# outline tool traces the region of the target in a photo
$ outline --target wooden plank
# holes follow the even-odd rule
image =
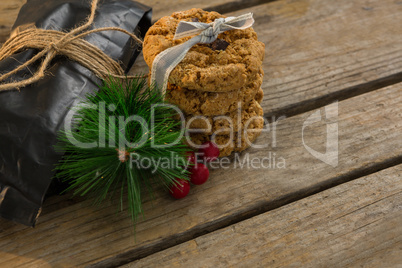
[[[92,264],[100,261],[104,264],[114,264],[126,261],[187,240],[203,232],[216,229],[243,218],[256,214],[318,190],[351,178],[363,172],[370,172],[382,165],[389,165],[399,154],[401,148],[394,144],[400,138],[400,96],[400,88],[389,88],[371,97],[361,96],[353,101],[372,103],[367,107],[362,104],[356,105],[350,101],[341,103],[344,110],[340,145],[343,149],[338,168],[328,172],[326,165],[311,157],[300,142],[300,131],[302,122],[309,113],[286,120],[279,124],[277,132],[281,139],[272,151],[285,158],[292,165],[285,170],[277,170],[245,172],[215,171],[208,185],[194,188],[189,198],[184,201],[172,202],[167,195],[161,192],[154,204],[146,203],[146,221],[138,225],[136,245],[132,236],[132,226],[125,214],[115,214],[115,207],[112,201],[99,208],[92,208],[89,202],[81,202],[58,210],[45,210],[37,228],[33,230],[8,223],[1,224],[1,258],[4,263],[35,265]],[[335,8],[327,1],[312,1],[304,14],[296,5],[307,1],[278,2],[252,9],[256,11],[276,11],[270,17],[263,16],[257,19],[261,24],[257,30],[265,28],[270,37],[267,48],[276,40],[277,36],[286,35],[275,46],[275,53],[282,53],[280,57],[268,53],[264,69],[273,82],[267,78],[264,87],[272,108],[266,106],[266,111],[281,111],[285,108],[301,103],[305,110],[323,104],[317,100],[331,101],[337,96],[348,95],[353,87],[367,81],[374,81],[397,74],[400,69],[397,61],[400,57],[394,46],[400,47],[398,27],[390,27],[390,21],[397,22],[400,18],[395,15],[400,9],[394,2],[385,1],[381,7],[371,0],[363,2],[375,6],[372,10],[376,15],[363,16],[360,9],[355,9],[362,1],[340,2]],[[346,22],[350,30],[346,30],[345,43],[340,43],[326,31],[327,37],[319,42],[311,37],[315,30],[320,30],[325,25],[339,34],[339,23],[346,28]],[[386,31],[373,31],[370,40],[359,33],[365,33],[359,23],[368,28],[374,27],[376,21],[381,21]],[[293,27],[305,32],[311,27],[309,37],[292,39]],[[295,97],[286,89],[298,90],[297,84],[304,88],[304,92],[295,92]],[[305,141],[317,150],[321,143],[317,141]],[[227,193],[233,193],[231,197],[220,198],[215,205],[215,197]],[[267,134],[260,141],[271,141],[271,135]],[[267,152],[250,152],[260,157]],[[248,184],[243,181],[246,175],[251,176]],[[353,29],[358,33],[359,38],[353,39]],[[310,99],[318,103],[303,104]],[[270,90],[274,90],[276,95],[268,96]],[[251,187],[252,193],[241,187]],[[318,131],[316,137],[322,135],[324,131]],[[329,82],[329,87],[324,87],[324,81]],[[275,6],[282,2],[283,8]],[[211,212],[211,207],[218,209]],[[322,70],[327,66],[328,72]],[[298,47],[299,42],[304,46]],[[313,54],[318,53],[317,59]],[[285,8],[289,5],[294,8]],[[307,48],[312,41],[312,46]]]
[[[169,1],[147,0],[135,0],[149,6],[153,8],[153,22],[164,16],[170,15],[174,12],[186,10],[193,8],[200,8],[211,11],[216,11],[221,13],[225,13],[249,7],[273,0],[216,0],[212,1],[192,0]]]
[[[266,56],[262,66],[265,73],[263,87],[265,96],[262,105],[267,116],[275,115],[294,115],[323,106],[335,100],[344,99],[402,81],[402,27],[394,27],[402,24],[402,2],[391,0],[378,1],[374,0],[365,1],[361,0],[357,1],[341,0],[335,3],[330,0],[280,0],[231,13],[225,15],[238,15],[253,11],[256,22],[254,27],[261,41],[266,44]],[[133,69],[133,73],[148,73],[148,68],[144,61],[140,58]]]
[[[335,100],[345,99],[371,90],[402,81],[402,27],[394,27],[402,24],[402,2],[392,0],[378,1],[374,0],[362,1],[353,1],[343,0],[334,2],[330,0],[283,0],[228,14],[237,15],[247,12],[254,12],[257,22],[255,29],[261,39],[266,45],[266,58],[264,62],[265,77],[263,87],[265,95],[262,105],[266,114],[293,115],[325,105]]]
[[[226,14],[237,15],[248,12],[253,12],[256,19],[255,29],[259,35],[260,40],[266,44],[266,57],[264,63],[265,78],[263,85],[265,96],[262,105],[267,115],[293,115],[317,108],[338,99],[343,99],[398,82],[402,81],[402,28],[394,26],[402,23],[402,5],[400,1],[388,0],[351,1],[345,0],[337,1],[336,5],[330,0],[281,0]],[[154,19],[167,15],[174,11],[187,9],[195,6],[212,10],[205,1],[169,1],[141,0],[140,2],[154,7]],[[7,35],[13,21],[10,17],[17,15],[17,3],[23,3],[24,0],[5,0],[2,5],[11,7],[4,11],[7,23],[0,23],[0,38]],[[258,3],[260,1],[235,1],[222,0],[213,2],[215,6],[223,11]],[[132,73],[148,73],[148,68],[141,56],[133,68]]]
[[[230,226],[152,255],[123,267],[264,267],[402,267],[402,164],[330,189],[274,210]]]
[[[156,20],[164,16],[170,15],[171,13],[182,10],[186,10],[195,7],[202,8],[208,10],[214,10],[220,12],[227,12],[246,7],[259,4],[262,0],[243,1],[223,0],[215,0],[212,4],[208,1],[194,0],[167,1],[149,0],[138,0],[135,2],[138,2],[153,8],[153,20]],[[2,0],[0,3],[0,43],[3,43],[8,37],[12,27],[20,9],[27,0]]]
[[[137,232],[134,239],[132,223],[126,213],[116,213],[116,204],[119,200],[111,200],[98,207],[92,207],[90,201],[76,203],[69,206],[48,212],[46,206],[35,229],[0,222],[0,266],[19,265],[27,266],[44,265],[58,266],[69,265],[79,266],[94,265],[99,267],[123,264],[189,240],[195,237],[278,207],[333,186],[402,161],[402,144],[398,141],[402,140],[402,83],[339,102],[337,123],[339,131],[339,166],[333,167],[313,157],[303,145],[302,134],[303,124],[314,112],[307,113],[279,121],[276,125],[276,144],[273,143],[272,132],[263,133],[259,140],[259,144],[269,143],[266,149],[251,149],[244,152],[241,157],[262,159],[275,156],[276,161],[285,160],[286,168],[275,166],[264,168],[240,168],[238,162],[236,167],[223,168],[211,171],[210,180],[203,186],[193,187],[188,197],[174,202],[166,192],[158,191],[155,202],[145,201],[145,219],[137,224]],[[304,132],[304,142],[316,151],[325,151],[326,123],[322,121],[306,128]]]
[[[10,33],[12,25],[13,25],[17,17],[19,11],[21,7],[26,1],[27,0],[2,0],[0,3],[0,44],[5,42],[5,41],[8,37]]]

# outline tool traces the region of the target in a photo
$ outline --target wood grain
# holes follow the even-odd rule
[[[402,5],[400,1],[389,0],[381,1],[372,0],[356,1],[343,0],[334,2],[329,0],[304,0],[292,1],[276,1],[272,3],[228,14],[235,15],[253,11],[257,22],[255,28],[260,38],[266,45],[266,58],[264,64],[265,77],[263,87],[265,95],[262,105],[266,114],[291,115],[317,108],[336,100],[344,99],[388,85],[402,81],[402,27],[394,27],[395,23],[402,24]]]
[[[219,12],[228,12],[260,4],[260,3],[267,2],[267,0],[239,0],[235,1],[231,0],[216,0],[212,1],[192,0],[169,1],[151,0],[135,0],[153,8],[153,22],[164,16],[170,15],[174,12],[187,10],[193,8],[201,8],[207,10],[213,10]]]
[[[279,116],[283,115],[290,116],[314,109],[330,103],[335,100],[340,100],[348,98],[402,81],[402,27],[394,27],[402,23],[402,2],[391,0],[378,1],[374,0],[361,0],[357,1],[341,0],[335,3],[330,0],[281,0],[226,14],[227,15],[238,15],[249,12],[253,12],[256,21],[254,27],[261,41],[266,44],[266,54],[263,67],[265,73],[263,87],[265,96],[262,105],[267,116],[275,115]],[[148,73],[148,67],[140,56],[133,69],[132,73]]]
[[[259,39],[266,44],[266,57],[264,61],[264,69],[265,75],[263,87],[265,95],[262,105],[267,116],[276,115],[294,115],[323,106],[335,100],[344,99],[402,81],[402,27],[393,27],[402,23],[402,2],[391,0],[378,1],[374,0],[357,1],[339,0],[336,5],[330,0],[280,0],[226,14],[237,15],[252,11],[256,20],[255,29],[259,35]],[[212,9],[205,1],[175,1],[174,5],[170,1],[140,0],[140,2],[154,7],[154,19],[167,15],[174,11],[197,7]],[[1,5],[6,9],[3,23],[0,23],[0,38],[7,36],[10,28],[17,14],[17,10],[25,0],[4,0]],[[234,1],[222,0],[213,2],[213,6],[228,6],[223,11],[246,6],[247,1]],[[131,73],[148,73],[148,67],[140,56]],[[260,1],[251,1],[251,4],[256,4]]]
[[[19,11],[22,6],[26,1],[27,0],[3,0],[1,1],[0,2],[0,44],[5,42],[9,35],[13,24],[17,17]]]
[[[276,146],[273,137],[272,129],[258,140],[259,144],[269,143],[268,148],[257,150],[247,150],[242,157],[247,155],[261,159],[275,153],[276,159],[285,158],[286,168],[250,169],[229,168],[212,171],[210,181],[202,187],[194,187],[186,199],[173,202],[165,192],[159,191],[155,202],[145,201],[146,218],[137,225],[137,233],[135,237],[132,224],[126,213],[116,213],[116,200],[112,199],[99,207],[92,207],[92,202],[62,197],[53,197],[46,201],[44,211],[35,230],[0,220],[0,266],[50,267],[59,266],[107,266],[123,264],[189,240],[193,238],[254,216],[336,185],[402,162],[402,146],[399,142],[402,138],[402,85],[398,84],[355,97],[349,98],[401,80],[401,28],[399,27],[401,7],[400,1],[385,0],[380,2],[372,0],[345,1],[311,0],[277,1],[235,13],[255,12],[256,21],[255,29],[268,48],[263,70],[266,74],[263,87],[266,95],[263,104],[267,114],[302,114],[279,121],[276,127]],[[337,121],[339,130],[339,165],[334,168],[311,156],[303,146],[301,134],[303,123],[313,112],[302,113],[336,100],[347,99],[339,102],[339,116]],[[305,143],[315,150],[325,153],[326,124],[317,123],[305,129]],[[194,6],[195,1],[177,1],[177,6],[169,1],[146,1],[146,4],[155,6],[155,14],[170,14],[169,8],[176,10]],[[17,13],[11,10],[1,17],[1,30],[10,27]],[[379,256],[386,252],[397,258],[396,246],[373,252]],[[2,0],[0,8],[8,3],[15,4],[23,1]],[[144,70],[145,66],[138,62],[135,71]],[[225,5],[224,1],[213,4]],[[1,39],[6,30],[0,32]]]
[[[277,161],[282,158],[287,162],[285,169],[275,166],[264,168],[229,167],[211,171],[210,181],[201,187],[193,187],[189,196],[182,200],[174,201],[164,191],[158,191],[156,201],[144,203],[145,219],[137,224],[137,232],[134,239],[132,225],[126,213],[116,213],[116,200],[112,200],[99,207],[92,207],[90,201],[78,202],[67,207],[47,212],[46,205],[35,229],[21,227],[1,222],[0,245],[0,267],[10,264],[27,266],[40,265],[61,266],[69,264],[76,266],[91,265],[102,267],[123,264],[218,229],[281,206],[333,186],[396,163],[401,163],[402,144],[396,141],[402,140],[402,96],[401,92],[402,84],[393,86],[339,102],[337,123],[339,130],[339,165],[332,167],[315,158],[307,151],[302,142],[302,125],[312,112],[279,121],[276,126],[276,143],[274,147],[272,132],[264,133],[259,140],[259,144],[270,144],[266,149],[251,149],[244,152],[241,157],[263,159],[274,154]],[[316,151],[325,152],[326,123],[322,121],[306,128],[304,134],[305,143]]]
[[[216,0],[212,2],[197,0],[166,1],[154,0],[138,0],[135,2],[138,2],[153,8],[153,15],[152,17],[154,21],[164,16],[170,15],[171,13],[196,7],[221,12],[227,12],[255,5],[265,1],[259,0],[246,1],[220,0]],[[0,5],[0,44],[4,42],[8,37],[12,27],[20,9],[27,0],[1,0]]]
[[[124,266],[124,268],[157,267],[400,267],[402,261],[402,165],[400,165],[341,185],[277,209],[230,226],[152,255],[148,257]]]

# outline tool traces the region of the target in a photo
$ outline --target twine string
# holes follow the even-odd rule
[[[71,30],[67,33],[54,30],[46,30],[32,27],[17,34],[8,39],[0,49],[0,61],[24,49],[37,49],[40,51],[32,58],[11,71],[0,76],[0,82],[6,79],[36,62],[43,59],[40,65],[36,71],[32,76],[21,81],[5,83],[0,84],[0,91],[18,90],[36,82],[43,78],[50,63],[58,55],[63,55],[85,67],[95,74],[98,78],[105,79],[110,76],[117,78],[126,78],[130,79],[137,78],[141,76],[126,76],[120,64],[107,55],[97,47],[82,39],[84,37],[90,34],[103,31],[118,31],[126,34],[142,46],[143,42],[134,34],[126,30],[116,27],[105,27],[86,31],[93,23],[98,4],[98,0],[93,0],[91,4],[91,13],[84,24]]]

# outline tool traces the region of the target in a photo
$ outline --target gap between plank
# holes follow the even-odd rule
[[[218,5],[205,8],[203,9],[206,11],[215,11],[221,14],[228,13],[244,9],[263,4],[273,2],[278,0],[253,0],[245,1],[239,0],[241,1],[235,1],[228,3]]]
[[[203,8],[205,7],[201,8],[206,11],[214,11],[224,15],[227,13],[238,11],[244,9],[263,4],[277,1],[279,0],[250,0],[252,1],[238,0],[240,1],[235,1],[228,3],[216,5]],[[156,18],[152,18],[152,24],[153,24],[158,21],[161,17],[154,17]]]
[[[397,157],[385,160],[385,161],[368,166],[362,167],[349,173],[338,176],[329,181],[315,185],[306,189],[302,189],[298,191],[269,202],[261,202],[254,205],[251,209],[249,208],[245,211],[241,211],[219,221],[215,221],[212,223],[208,223],[198,226],[183,233],[179,233],[165,238],[157,243],[141,247],[115,256],[91,265],[88,267],[116,267],[144,258],[156,253],[196,238],[215,231],[225,228],[229,226],[281,207],[308,197],[334,187],[380,171],[389,168],[402,164],[402,155]]]
[[[285,116],[288,118],[317,109],[318,109],[336,101],[341,101],[380,89],[397,83],[402,82],[402,72],[401,72],[375,80],[364,83],[346,88],[342,90],[327,94],[319,97],[313,98],[291,105],[287,106],[265,113],[264,117],[268,119],[274,117]]]

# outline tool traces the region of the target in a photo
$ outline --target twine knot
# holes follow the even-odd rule
[[[91,4],[91,12],[85,24],[74,29],[67,33],[54,30],[45,30],[32,27],[20,32],[8,39],[0,49],[0,61],[24,49],[31,48],[40,50],[37,54],[29,60],[8,73],[0,75],[0,82],[5,80],[22,69],[26,68],[37,61],[43,59],[37,71],[30,77],[22,81],[5,83],[0,84],[0,91],[18,90],[21,88],[36,82],[43,78],[50,63],[57,55],[63,55],[85,67],[91,71],[99,78],[104,79],[110,76],[117,78],[138,78],[138,76],[124,76],[124,71],[118,62],[112,59],[101,50],[90,43],[82,39],[85,36],[94,33],[104,31],[118,31],[123,32],[142,45],[142,41],[132,33],[117,27],[106,27],[86,31],[92,24],[95,16],[95,12],[98,5],[98,0],[93,0]]]
[[[60,54],[60,50],[57,44],[55,43],[51,43],[50,46],[56,53],[57,51],[57,54]]]

